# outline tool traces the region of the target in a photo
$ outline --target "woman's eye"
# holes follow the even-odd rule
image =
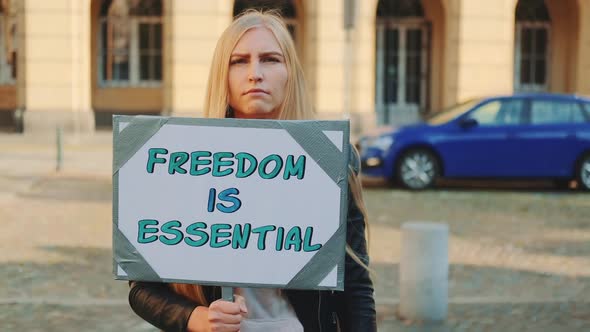
[[[268,58],[263,58],[262,61],[265,62],[280,62],[280,60],[278,58],[274,57],[266,57]]]
[[[230,61],[230,65],[237,64],[242,64],[247,62],[247,60],[243,58],[237,58],[239,59],[234,59]]]

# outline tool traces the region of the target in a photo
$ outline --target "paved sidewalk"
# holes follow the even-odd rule
[[[371,248],[372,266],[378,276],[375,281],[380,331],[590,331],[590,195],[542,188],[534,191],[477,188],[469,190],[454,188],[418,193],[375,187],[365,190],[365,196],[371,222]],[[2,225],[0,236],[0,315],[0,331],[157,331],[132,313],[126,301],[127,289],[125,282],[112,280],[111,271],[111,133],[102,132],[90,137],[66,137],[63,170],[56,173],[54,137],[25,137],[18,135],[0,134],[0,218]],[[451,232],[450,245],[449,316],[445,323],[430,325],[396,319],[400,225],[407,220],[429,220],[447,222]]]

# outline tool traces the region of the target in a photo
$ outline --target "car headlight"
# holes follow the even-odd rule
[[[394,138],[390,135],[384,135],[376,137],[370,145],[373,147],[378,149],[382,151],[386,151],[390,148],[394,141]]]

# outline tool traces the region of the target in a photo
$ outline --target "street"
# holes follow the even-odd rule
[[[532,330],[555,331],[590,330],[590,195],[577,191],[555,190],[550,186],[523,187],[497,186],[491,189],[489,183],[473,186],[451,185],[435,190],[415,193],[371,183],[365,190],[364,197],[369,213],[371,266],[373,270],[380,331],[517,331]],[[68,138],[65,145],[63,170],[56,172],[54,139],[42,140],[7,134],[0,134],[0,260],[0,325],[2,331],[157,331],[132,313],[126,301],[128,289],[126,282],[113,280],[111,246],[112,197],[111,172],[111,138],[109,132],[100,132],[89,138]],[[395,313],[399,297],[398,276],[400,226],[407,221],[443,222],[449,224],[449,317],[444,323],[432,325],[398,320]]]

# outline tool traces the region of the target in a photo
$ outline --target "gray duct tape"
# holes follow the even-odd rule
[[[315,289],[323,280],[342,259],[343,246],[346,240],[346,226],[342,224],[332,236],[312,258],[290,281],[285,288],[302,289]],[[343,274],[339,273],[338,288],[343,288],[343,282],[342,278]]]
[[[117,141],[113,143],[115,147],[113,159],[113,174],[117,173],[120,168],[165,124],[168,122],[169,118],[165,117],[136,116],[131,118],[131,120],[127,126],[119,133],[114,136]],[[114,126],[113,130],[118,130],[118,126]]]
[[[339,228],[333,235],[302,269],[298,272],[286,286],[286,288],[305,289],[312,289],[317,287],[336,265],[338,266],[337,275],[337,287],[343,290],[344,262],[342,255],[346,240],[346,231],[347,193],[347,168],[334,167],[340,165],[349,159],[349,147],[346,142],[342,152],[329,140],[318,126],[313,130],[285,122],[282,127],[295,139],[323,170],[341,189],[341,220]],[[344,170],[339,172],[338,169]]]
[[[334,166],[341,165],[348,156],[339,150],[322,131],[317,124],[317,122],[313,122],[308,126],[297,125],[297,123],[285,122],[281,122],[282,126],[311,157],[334,182],[339,185],[341,182],[346,180],[346,174],[338,171],[343,168]]]
[[[161,280],[160,276],[153,270],[149,264],[124,235],[120,231],[115,223],[113,226],[113,235],[114,243],[116,244],[113,250],[115,264],[117,264],[127,273],[129,280],[134,280],[157,281]],[[117,268],[116,266],[112,267],[116,275]]]

